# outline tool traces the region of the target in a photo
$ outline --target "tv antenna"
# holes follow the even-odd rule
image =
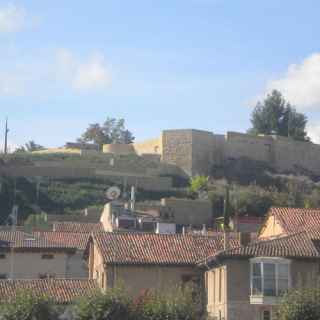
[[[8,152],[8,135],[9,131],[8,126],[8,118],[6,118],[5,127],[4,148],[4,154],[6,155]]]
[[[108,189],[106,192],[106,197],[110,200],[112,201],[118,199],[120,197],[121,191],[117,186],[113,186],[109,188]]]

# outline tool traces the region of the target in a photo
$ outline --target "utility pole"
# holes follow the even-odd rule
[[[9,131],[8,126],[8,118],[6,118],[5,127],[5,133],[4,148],[4,154],[6,155],[8,152],[8,135]]]

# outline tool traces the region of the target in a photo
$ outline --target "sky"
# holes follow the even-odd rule
[[[134,133],[137,141],[158,136],[163,129],[190,128],[208,130],[218,134],[233,131],[245,132],[250,126],[250,115],[256,102],[273,89],[279,89],[296,108],[308,116],[308,133],[314,142],[320,142],[320,44],[318,38],[320,27],[320,0],[157,0],[93,0],[89,1],[69,0],[34,0],[12,1],[0,0],[0,132],[4,132],[5,116],[9,118],[9,139],[11,148],[32,140],[47,147],[62,146],[67,141],[75,141],[90,123],[103,122],[107,117],[124,118],[128,129]]]

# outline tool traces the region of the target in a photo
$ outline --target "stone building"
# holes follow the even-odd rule
[[[320,235],[319,229],[292,234],[278,238],[262,240],[220,252],[204,260],[201,266],[207,270],[205,274],[206,302],[208,314],[214,319],[221,320],[237,320],[241,318],[253,320],[272,320],[277,319],[278,306],[284,293],[291,288],[314,287],[317,282],[320,259],[319,243]]]

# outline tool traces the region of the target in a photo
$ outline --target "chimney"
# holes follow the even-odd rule
[[[223,235],[223,240],[224,250],[226,250],[230,249],[230,233],[226,231],[225,231]]]
[[[251,240],[251,234],[248,232],[239,232],[239,238],[240,246],[248,246],[246,245],[250,244]]]

